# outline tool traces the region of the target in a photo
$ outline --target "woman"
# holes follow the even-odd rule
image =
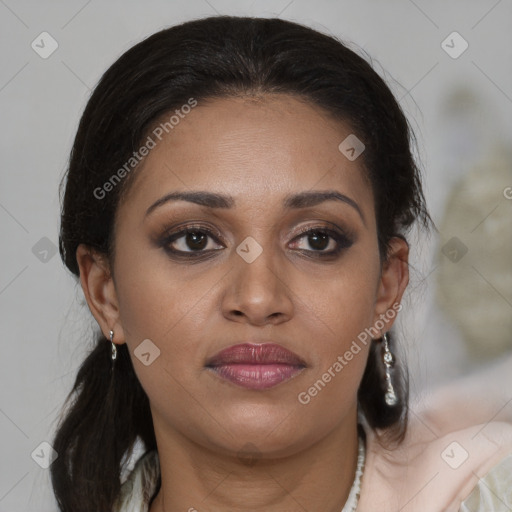
[[[87,303],[100,328],[95,347],[80,368],[72,394],[73,399],[52,443],[59,456],[51,466],[54,489],[61,511],[317,511],[395,511],[487,510],[481,490],[504,481],[512,459],[512,427],[493,422],[454,432],[432,431],[413,415],[408,426],[407,375],[391,332],[408,279],[408,245],[404,236],[415,221],[428,228],[431,221],[424,202],[419,173],[411,155],[409,126],[390,90],[365,61],[335,39],[299,25],[277,19],[214,17],[186,23],[158,32],[129,50],[105,73],[85,108],[72,151],[63,200],[60,246],[63,262],[80,280]],[[121,472],[138,441],[145,452],[121,486]],[[504,486],[499,497],[503,502],[512,498]]]

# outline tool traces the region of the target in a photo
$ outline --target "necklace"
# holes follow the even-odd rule
[[[354,480],[352,485],[346,502],[341,512],[354,512],[356,511],[359,500],[361,488],[361,480],[364,468],[365,458],[365,442],[363,430],[358,437],[358,454],[356,471]]]

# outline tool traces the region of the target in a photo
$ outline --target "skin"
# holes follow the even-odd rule
[[[379,260],[373,193],[363,171],[362,157],[350,162],[337,147],[352,132],[348,125],[335,121],[314,105],[288,95],[267,95],[256,98],[229,98],[201,102],[149,153],[116,214],[114,262],[82,245],[77,250],[80,278],[89,307],[107,338],[111,328],[118,344],[127,343],[138,377],[150,400],[161,466],[162,486],[149,512],[238,510],[275,512],[310,510],[340,512],[354,478],[357,454],[357,390],[367,361],[368,344],[305,406],[296,397],[310,388],[363,331],[400,300],[408,281],[408,245],[400,238],[393,239],[387,261]],[[207,359],[222,349],[244,341],[273,340],[299,355],[308,366],[293,378],[265,391],[249,390],[227,382],[204,367]],[[206,238],[208,258],[175,259],[157,241],[191,223],[218,231],[223,239]],[[146,215],[147,208],[170,192],[200,190],[231,195],[236,203],[232,208],[209,208],[185,201],[167,202]],[[330,200],[306,208],[284,209],[284,196],[309,190],[335,190],[356,202],[361,213],[345,202]],[[299,232],[300,228],[335,228],[352,240],[338,255],[322,259],[317,255],[337,247],[336,240],[329,238],[322,244]],[[161,350],[160,357],[147,367],[132,353],[148,337]],[[249,264],[235,250],[248,235],[254,238],[264,251]],[[197,245],[183,236],[170,246],[190,253]],[[240,451],[254,451],[253,464],[241,458]]]

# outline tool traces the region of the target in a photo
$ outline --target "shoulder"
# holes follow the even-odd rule
[[[150,501],[157,488],[160,473],[158,453],[155,449],[147,452],[141,457],[138,460],[122,485],[121,490],[112,512],[147,512]]]
[[[361,495],[361,510],[365,512],[393,510],[399,509],[403,512],[422,510],[445,512],[459,512],[464,501],[478,486],[487,475],[495,475],[488,478],[503,479],[504,468],[510,463],[506,460],[512,456],[512,425],[504,422],[491,422],[452,431],[436,431],[418,415],[414,415],[411,420],[407,436],[402,444],[395,449],[387,450],[378,441],[373,433],[368,433],[367,463],[363,477]],[[492,473],[494,467],[498,472]]]

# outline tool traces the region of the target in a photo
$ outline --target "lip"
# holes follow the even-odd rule
[[[270,342],[262,343],[244,343],[231,346],[219,352],[209,359],[205,366],[222,378],[242,387],[253,389],[267,389],[273,387],[282,382],[290,379],[306,368],[306,362],[296,354],[278,344]]]

